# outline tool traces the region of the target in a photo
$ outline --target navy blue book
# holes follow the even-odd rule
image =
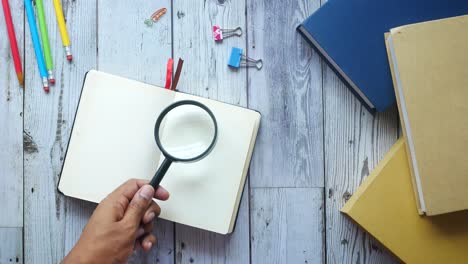
[[[408,24],[468,14],[468,0],[335,0],[330,0],[319,9],[300,25],[297,30],[304,36],[321,55],[348,86],[371,111],[383,111],[396,102],[385,46],[384,33],[395,27]]]

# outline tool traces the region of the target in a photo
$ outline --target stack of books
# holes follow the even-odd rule
[[[468,263],[468,157],[466,153],[468,146],[468,59],[468,1],[412,1],[330,0],[297,29],[306,37],[350,87],[371,110],[381,111],[396,101],[401,119],[404,137],[398,141],[345,205],[341,211],[379,241],[405,263]]]

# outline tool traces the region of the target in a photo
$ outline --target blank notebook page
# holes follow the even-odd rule
[[[223,233],[228,233],[232,228],[231,220],[235,220],[238,204],[241,197],[248,165],[253,147],[251,140],[255,138],[260,118],[260,114],[251,110],[215,101],[177,92],[175,100],[196,100],[204,104],[212,110],[217,119],[218,127],[218,139],[215,147],[209,155],[200,161],[192,163],[173,163],[160,185],[171,191],[171,198],[165,202],[159,202],[162,208],[161,217],[180,223]]]
[[[175,93],[146,84],[94,71],[90,71],[87,75],[82,93],[63,168],[59,186],[59,190],[69,196],[95,202],[99,202],[123,182],[131,178],[140,178],[149,179],[156,169],[160,154],[155,142],[153,133],[154,125],[160,111],[174,100]]]

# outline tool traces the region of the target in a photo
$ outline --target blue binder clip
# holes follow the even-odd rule
[[[255,60],[244,55],[243,54],[243,50],[239,48],[233,47],[231,50],[230,59],[229,57],[228,66],[229,66],[233,68],[248,67],[255,67],[259,70],[263,67],[263,63],[261,59],[257,60]]]

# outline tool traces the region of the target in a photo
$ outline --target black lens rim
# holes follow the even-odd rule
[[[191,100],[182,100],[173,103],[165,108],[160,114],[156,121],[154,131],[154,135],[156,143],[158,147],[166,158],[174,162],[192,162],[197,161],[203,158],[209,154],[213,149],[216,143],[218,135],[218,126],[217,121],[212,111],[204,104],[197,101]],[[214,124],[215,129],[214,134],[212,141],[206,151],[199,155],[195,157],[187,159],[179,158],[173,156],[166,151],[162,145],[159,136],[159,131],[162,121],[167,114],[172,110],[177,107],[181,106],[184,105],[193,105],[198,107],[202,109],[208,113],[212,120]]]

